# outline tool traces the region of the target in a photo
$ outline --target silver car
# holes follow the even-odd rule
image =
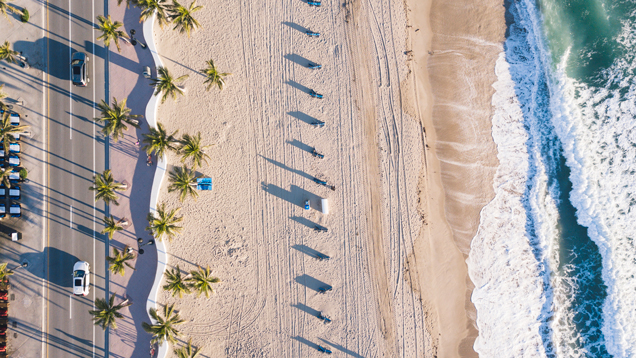
[[[90,282],[90,266],[88,262],[83,261],[79,261],[75,263],[73,270],[73,294],[79,296],[85,296],[89,294]]]
[[[85,53],[81,52],[76,52],[72,54],[71,67],[71,78],[74,85],[83,87],[87,86],[89,81],[87,73],[87,67],[86,65],[89,60]]]

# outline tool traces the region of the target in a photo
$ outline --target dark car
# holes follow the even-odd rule
[[[71,68],[71,78],[74,85],[83,87],[87,86],[89,81],[87,73],[87,67],[86,65],[89,60],[85,53],[81,52],[76,52],[72,55]]]

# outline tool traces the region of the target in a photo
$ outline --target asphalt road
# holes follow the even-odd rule
[[[106,52],[103,48],[103,44],[95,39],[99,34],[93,29],[96,16],[105,12],[104,0],[49,0],[47,23],[49,38],[47,44],[48,79],[47,106],[48,119],[47,154],[48,209],[47,260],[47,286],[46,328],[47,332],[46,357],[103,357],[108,355],[106,335],[102,329],[93,325],[89,314],[95,298],[104,298],[108,288],[105,258],[107,244],[100,232],[105,207],[103,202],[94,203],[94,193],[89,191],[94,173],[104,171],[106,159],[106,148],[98,128],[91,119],[99,115],[95,107],[106,95]],[[90,294],[85,297],[72,296],[71,277],[74,263],[81,260],[91,264],[91,283]],[[85,52],[89,56],[88,71],[90,81],[88,86],[84,88],[73,86],[70,80],[70,55],[77,51]]]

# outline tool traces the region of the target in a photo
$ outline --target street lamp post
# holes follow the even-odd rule
[[[143,240],[142,238],[138,238],[137,240],[139,245],[138,246],[138,251],[140,255],[144,253],[144,251],[141,247],[148,245],[154,245],[154,239],[150,239],[147,243],[143,244],[142,245]]]
[[[12,270],[10,271],[14,271],[20,268],[27,268],[28,266],[28,261],[27,263],[26,261],[22,263]]]
[[[131,39],[131,44],[134,46],[138,43],[137,39],[134,38],[135,33],[136,35],[136,31],[135,29],[131,29],[130,31]],[[141,42],[139,42],[140,46],[145,49],[147,46],[147,45]]]

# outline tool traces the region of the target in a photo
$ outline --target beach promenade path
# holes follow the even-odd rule
[[[142,134],[149,131],[146,119],[141,119],[141,129],[130,128],[119,141],[110,143],[110,166],[116,180],[128,182],[129,189],[120,194],[119,206],[111,206],[111,213],[116,219],[127,218],[131,224],[124,230],[116,234],[109,246],[121,249],[128,245],[134,248],[137,256],[137,238],[142,238],[145,244],[152,238],[145,229],[147,225],[146,217],[149,211],[150,195],[157,160],[153,156],[153,166],[146,166],[146,155],[136,143],[142,140]],[[144,254],[137,257],[132,263],[136,270],[126,269],[126,276],[111,275],[110,293],[117,296],[116,303],[128,298],[134,303],[122,311],[125,318],[118,321],[116,330],[110,330],[110,356],[124,358],[148,357],[150,336],[141,329],[141,323],[149,320],[146,310],[146,301],[155,277],[157,258],[155,246],[143,246]],[[142,67],[149,66],[155,75],[154,65],[150,51],[142,48],[140,44],[133,46],[123,43],[119,54],[113,45],[110,54],[110,100],[127,98],[127,106],[133,111],[130,113],[143,115],[153,90],[148,80],[142,76]],[[109,13],[114,21],[124,22],[123,30],[130,34],[130,30],[136,30],[134,37],[143,41],[143,29],[139,19],[140,9],[132,7],[128,9],[123,5],[118,7],[116,0],[109,0]],[[109,255],[113,255],[111,247]]]

